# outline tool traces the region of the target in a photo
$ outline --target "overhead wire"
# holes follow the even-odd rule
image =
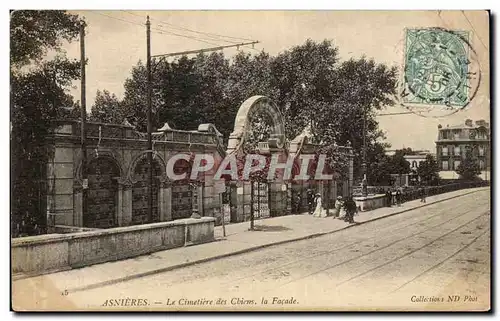
[[[168,26],[171,28],[182,30],[194,33],[201,34],[211,37],[219,37],[238,40],[239,41],[245,40],[246,41],[255,41],[252,39],[238,37],[222,35],[214,33],[204,32],[191,29],[183,27],[177,26],[173,24],[167,22],[161,21],[158,19],[152,19],[150,20],[155,20],[159,22],[159,24],[163,24]],[[138,17],[143,17],[139,15],[129,11],[123,11],[125,12]],[[230,41],[222,39],[219,40],[230,42]],[[238,43],[236,42],[231,42],[234,43]],[[213,39],[216,40],[218,39]]]
[[[462,15],[463,15],[468,22],[477,38],[481,43],[486,50],[488,50],[488,48],[487,47],[479,36],[475,28],[465,13],[464,10],[461,10]]]
[[[153,27],[151,27],[151,29],[156,31],[152,31],[152,33],[160,34],[164,34],[177,36],[187,38],[212,45],[220,45],[215,43],[206,41],[198,38],[186,35],[183,35],[175,33],[161,29]],[[125,19],[94,11],[89,11],[112,19],[136,25],[143,27],[145,27],[145,25],[141,23],[138,22]]]
[[[156,24],[161,28],[155,28],[155,30],[161,31],[173,34],[179,36],[189,38],[193,37],[192,39],[196,38],[200,41],[214,45],[219,45],[209,41],[220,41],[229,43],[234,44],[239,44],[238,42],[225,39],[224,38],[234,39],[240,41],[254,41],[254,40],[246,38],[229,36],[213,33],[204,32],[191,29],[174,25],[175,24],[168,23],[155,18],[150,18],[150,20],[158,21]],[[164,28],[171,28],[190,32],[204,35],[210,37],[208,38],[195,37],[193,36],[176,34],[169,30],[165,30]],[[139,17],[143,18],[143,16],[126,10],[121,10],[124,12],[133,16]],[[249,48],[258,52],[260,51],[253,46],[249,47]],[[248,45],[240,45],[243,47],[250,46]]]

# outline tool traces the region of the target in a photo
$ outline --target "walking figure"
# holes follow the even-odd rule
[[[314,204],[315,202],[315,208],[313,216],[316,217],[324,217],[326,213],[323,212],[322,203],[322,199],[320,194],[318,192],[315,197]]]
[[[387,207],[391,207],[392,205],[392,193],[390,189],[386,192],[386,205]]]
[[[294,202],[294,212],[297,214],[299,214],[301,209],[301,203],[302,199],[300,191],[298,194],[297,192]]]
[[[421,202],[426,203],[426,189],[427,188],[423,187],[421,189]]]
[[[401,200],[402,194],[400,189],[397,189],[396,194],[396,200],[397,206],[401,206],[401,204],[402,198]]]
[[[345,220],[344,218],[345,221],[350,223],[354,223],[354,219],[353,218],[355,214],[357,211],[357,207],[355,202],[353,199],[352,195],[347,198],[348,199],[344,202],[345,212],[346,210]]]
[[[338,218],[340,217],[340,213],[343,206],[343,203],[342,196],[338,196],[336,201],[335,203],[335,207],[334,218]]]
[[[314,211],[315,207],[315,196],[312,190],[310,189],[308,189],[307,193],[308,211],[309,215],[312,215]]]

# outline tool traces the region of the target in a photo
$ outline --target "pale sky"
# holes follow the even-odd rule
[[[207,35],[193,33],[178,28],[185,28],[203,32],[260,41],[253,50],[249,47],[239,49],[254,53],[263,50],[273,55],[297,45],[301,45],[309,38],[318,41],[331,38],[338,48],[342,60],[364,55],[378,62],[401,67],[404,53],[404,28],[427,27],[441,27],[454,30],[472,30],[471,46],[477,51],[482,74],[481,84],[475,98],[466,109],[453,115],[438,119],[421,117],[411,114],[379,117],[379,125],[386,133],[388,142],[395,148],[409,147],[434,151],[438,124],[458,124],[468,118],[489,120],[489,32],[488,17],[486,11],[443,11],[439,14],[435,11],[128,11],[76,11],[87,20],[86,55],[89,61],[87,68],[87,110],[92,106],[97,89],[106,89],[122,98],[124,92],[123,83],[139,60],[146,61],[146,36],[145,25],[146,15],[150,15],[152,27],[152,55],[211,47],[231,43],[218,40],[209,40]],[[70,57],[79,58],[79,41],[64,46]],[[167,32],[202,38],[212,44],[172,35]],[[407,110],[396,105],[387,109],[383,113],[403,112]],[[80,100],[79,81],[72,91],[76,100]],[[236,49],[224,49],[225,56],[236,54]]]

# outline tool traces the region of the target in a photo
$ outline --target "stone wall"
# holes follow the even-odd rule
[[[51,234],[29,237],[12,239],[11,250],[12,273],[28,276],[43,274],[117,260],[124,259],[163,250],[189,245],[209,242],[214,240],[214,218],[204,217],[200,219],[184,219],[175,221],[114,228],[103,230],[65,234]]]
[[[383,207],[387,206],[386,205],[387,198],[386,198],[385,194],[381,194],[377,195],[373,195],[364,197],[355,197],[353,198],[357,206],[360,211],[368,211]]]
[[[68,226],[91,227],[83,216],[83,192],[81,142],[80,135],[80,123],[76,121],[61,121],[49,139],[53,145],[54,155],[47,167],[47,184],[48,188],[47,205],[48,222],[50,226],[61,225]],[[132,224],[134,188],[137,178],[134,172],[139,162],[146,157],[147,139],[146,134],[135,131],[130,125],[88,123],[87,130],[87,164],[98,158],[105,158],[118,169],[119,174],[112,178],[116,193],[112,198],[115,209],[113,226],[127,226]],[[202,153],[211,154],[216,160],[220,160],[224,155],[218,133],[209,126],[201,127],[203,131],[189,131],[175,130],[163,126],[168,129],[153,134],[153,140],[154,160],[162,170],[161,174],[153,179],[159,180],[158,188],[157,203],[159,221],[172,221],[172,192],[171,183],[166,176],[165,170],[166,164],[171,157],[179,153]],[[214,216],[221,211],[220,195],[214,192],[213,183],[213,172],[204,174],[203,181],[197,188],[199,214],[205,216]]]

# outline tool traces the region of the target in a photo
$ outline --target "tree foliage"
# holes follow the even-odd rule
[[[121,101],[119,101],[115,94],[111,94],[109,91],[105,90],[101,91],[97,90],[95,101],[92,107],[90,117],[90,121],[108,123],[114,123],[119,124],[124,122],[125,118],[125,111],[122,105],[123,105]]]
[[[418,168],[417,173],[421,181],[425,185],[438,185],[439,179],[439,167],[434,157],[430,154],[426,156],[426,160],[420,163]]]
[[[391,176],[392,172],[391,167],[391,158],[385,152],[386,148],[388,148],[388,144],[384,143],[377,143],[370,147],[367,153],[367,179],[370,185],[381,186],[386,186],[391,185]]]
[[[79,19],[77,15],[70,14],[64,11],[48,10],[19,10],[11,12],[10,31],[11,44],[10,49],[10,59],[11,67],[22,67],[34,62],[40,62],[50,49],[60,51],[63,40],[70,41],[75,40],[79,33]]]
[[[16,11],[11,14],[10,37],[11,48],[10,57],[10,71],[11,85],[10,89],[11,121],[11,212],[12,236],[35,234],[43,232],[46,222],[45,185],[46,163],[51,153],[46,144],[46,138],[52,127],[55,118],[69,114],[62,108],[75,106],[72,98],[66,90],[73,80],[79,77],[79,62],[70,60],[61,53],[51,60],[44,59],[45,54],[50,50],[60,51],[60,47],[63,40],[71,41],[77,36],[79,28],[78,17],[63,11]]]
[[[475,158],[470,150],[468,150],[465,157],[460,163],[456,170],[457,174],[459,174],[461,179],[468,180],[473,180],[477,179],[479,174],[481,173],[478,160],[476,156]]]
[[[410,165],[410,164],[405,158],[406,155],[410,155],[407,153],[412,153],[410,149],[402,149],[400,150],[396,150],[394,155],[391,156],[389,166],[390,166],[391,174],[397,174],[401,175],[403,174],[407,174],[411,172]]]
[[[229,60],[221,52],[181,58],[172,62],[153,63],[153,127],[157,128],[167,121],[172,127],[180,129],[195,129],[201,123],[214,123],[226,140],[233,129],[235,117],[242,102],[253,95],[264,95],[270,97],[276,104],[284,119],[287,139],[293,139],[308,125],[311,129],[314,142],[331,146],[329,154],[332,161],[337,158],[333,146],[350,144],[354,151],[354,175],[359,177],[363,144],[363,125],[366,124],[367,150],[380,152],[378,145],[385,138],[375,118],[376,111],[393,104],[391,97],[394,93],[397,70],[364,57],[340,62],[337,48],[330,39],[318,43],[308,39],[304,44],[293,47],[274,56],[261,52],[255,55],[240,52]],[[127,119],[140,130],[146,130],[146,69],[140,61],[132,70],[131,75],[125,82],[125,95],[123,102]],[[254,135],[249,141],[263,139],[269,136],[270,130],[269,118],[264,115],[254,114],[251,121]],[[376,155],[377,161],[381,161],[382,155]],[[377,170],[372,166],[369,170]]]

